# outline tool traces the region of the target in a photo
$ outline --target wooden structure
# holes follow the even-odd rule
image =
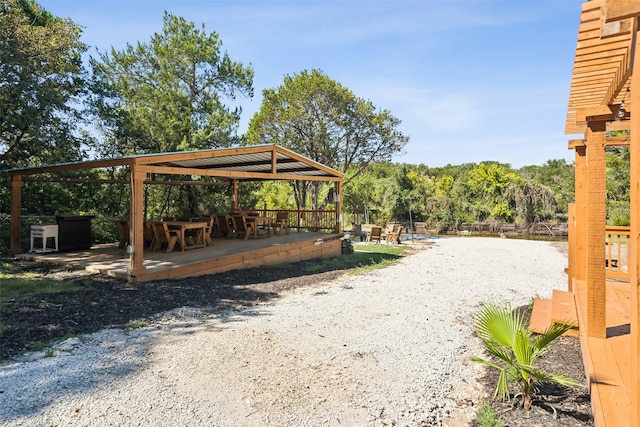
[[[320,232],[302,232],[298,233],[283,234],[257,240],[231,239],[224,238],[214,239],[213,245],[195,250],[182,252],[146,251],[144,259],[145,273],[144,280],[148,281],[191,277],[239,269],[257,267],[264,265],[298,261],[340,254],[342,250],[342,242],[337,235]],[[57,264],[124,279],[129,279],[129,256],[115,244],[95,245],[89,250],[54,253],[21,253],[18,257]]]
[[[579,333],[596,426],[640,426],[640,363],[640,334],[639,267],[640,259],[640,114],[632,114],[640,105],[640,39],[639,34],[640,0],[590,0],[582,5],[565,129],[565,134],[583,134],[582,138],[569,140],[569,149],[575,150],[575,202],[569,210],[569,241],[568,292],[555,293],[551,310],[555,322],[572,316],[579,320]],[[631,159],[631,230],[612,230],[606,228],[606,147],[629,146]],[[625,243],[629,249],[624,257],[626,264],[622,270],[621,252],[612,251],[609,242]],[[623,136],[612,136],[612,131],[622,131]],[[615,233],[619,236],[608,241],[607,236]],[[576,310],[561,309],[575,304]]]
[[[186,175],[212,177],[228,183],[232,187],[231,211],[238,211],[238,185],[241,180],[301,180],[330,182],[334,183],[335,205],[335,219],[332,232],[338,236],[342,229],[341,200],[343,174],[333,169],[277,145],[260,145],[247,147],[140,155],[120,158],[89,161],[9,170],[8,175],[11,191],[11,219],[10,252],[14,255],[22,253],[21,240],[21,225],[22,189],[25,181],[123,183],[130,186],[131,202],[130,215],[129,262],[127,272],[128,279],[132,281],[154,280],[146,271],[144,260],[144,229],[143,188],[145,184],[155,184],[154,177],[161,174],[172,176]],[[69,171],[106,168],[128,168],[128,181],[100,180],[80,180],[72,181],[55,175]],[[200,266],[192,266],[193,270],[205,275],[207,269]],[[174,184],[194,185],[194,181],[175,181],[168,181]]]

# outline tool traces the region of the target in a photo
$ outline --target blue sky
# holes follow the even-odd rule
[[[566,142],[574,135],[564,135],[564,125],[582,0],[234,0],[186,0],[174,1],[152,0],[41,0],[40,4],[56,16],[69,18],[83,27],[82,40],[90,46],[89,54],[96,56],[96,50],[121,49],[128,43],[147,42],[153,33],[162,31],[162,17],[165,10],[218,33],[231,59],[253,65],[255,97],[241,101],[243,116],[240,132],[244,133],[251,117],[260,107],[263,89],[281,86],[284,76],[317,68],[352,91],[402,120],[400,130],[411,138],[403,153],[393,159],[397,162],[439,166],[492,160],[508,163],[517,168],[526,165],[541,164],[550,159],[573,159]]]

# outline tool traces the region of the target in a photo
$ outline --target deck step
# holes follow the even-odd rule
[[[556,300],[556,291],[554,291],[554,296],[553,300],[537,298],[534,301],[529,327],[529,331],[535,333],[543,333],[553,323],[564,323],[566,322],[578,324],[576,312],[572,294],[567,292],[571,297],[571,304],[574,315],[573,318],[567,313],[571,313],[571,308],[566,306],[569,304],[567,296],[562,294],[565,292],[558,291],[558,303]],[[566,332],[564,335],[577,337],[580,334],[577,327]],[[560,307],[556,308],[557,304]]]
[[[542,333],[549,327],[550,323],[552,308],[552,301],[548,299],[535,298],[534,302],[529,326],[529,332]]]
[[[553,290],[551,319],[551,322],[566,324],[578,324],[578,320],[574,295],[572,292],[556,290]]]

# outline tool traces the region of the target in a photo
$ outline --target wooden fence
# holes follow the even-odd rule
[[[289,228],[298,230],[299,231],[331,231],[335,230],[337,221],[335,210],[284,210],[280,209],[276,210],[272,209],[256,209],[255,211],[266,217],[269,217],[275,220],[278,212],[289,212]]]
[[[605,253],[606,278],[630,279],[629,264],[629,257],[628,242],[630,239],[630,227],[612,226],[605,227]]]

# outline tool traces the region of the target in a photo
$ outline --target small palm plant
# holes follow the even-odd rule
[[[495,362],[472,356],[472,360],[499,370],[500,374],[496,386],[494,397],[506,401],[510,399],[509,388],[509,382],[518,384],[523,400],[523,405],[525,410],[531,409],[532,395],[538,383],[543,382],[554,383],[570,387],[580,387],[580,383],[566,376],[557,374],[547,373],[535,366],[536,359],[548,351],[550,343],[575,325],[554,323],[543,334],[533,334],[527,330],[527,322],[522,312],[515,312],[509,308],[495,305],[486,305],[481,310],[476,319],[476,331],[488,352],[496,358]]]

